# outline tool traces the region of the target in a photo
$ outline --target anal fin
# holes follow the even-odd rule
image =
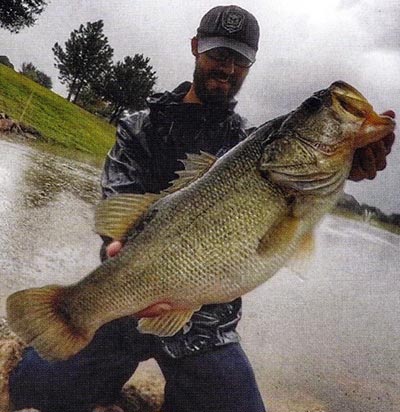
[[[194,312],[200,308],[195,309],[181,310],[173,310],[166,313],[160,316],[152,318],[142,318],[139,320],[138,327],[139,332],[144,333],[148,333],[160,336],[172,336],[176,334],[179,330],[183,328],[186,323],[189,322]]]

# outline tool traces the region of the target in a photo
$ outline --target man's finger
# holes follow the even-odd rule
[[[123,245],[121,241],[112,241],[106,248],[106,253],[108,257],[113,257],[118,254],[120,250],[121,250]]]
[[[353,181],[357,182],[366,178],[366,173],[362,170],[360,162],[359,150],[356,150],[355,154],[353,159],[352,168],[349,175],[349,179]]]
[[[395,135],[394,133],[390,133],[382,139],[383,145],[384,143],[386,155],[388,155],[391,151],[391,149],[395,139]]]
[[[360,164],[362,169],[365,173],[367,179],[374,179],[376,175],[376,169],[377,171],[375,157],[371,147],[360,148]]]
[[[387,165],[386,158],[387,153],[386,152],[386,148],[383,142],[379,141],[371,145],[372,152],[375,160],[375,167],[377,171],[381,171],[381,170],[385,169],[386,165]]]

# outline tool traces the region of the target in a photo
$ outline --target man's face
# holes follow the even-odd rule
[[[249,68],[240,66],[236,63],[241,59],[235,59],[237,53],[228,49],[220,50],[213,49],[208,52],[195,54],[196,60],[193,85],[197,96],[204,103],[218,103],[223,104],[229,102],[233,96],[237,94],[241,87],[248,73]],[[225,58],[224,60],[217,58],[219,50]]]

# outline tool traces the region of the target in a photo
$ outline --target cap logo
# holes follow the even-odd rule
[[[223,14],[222,23],[222,27],[230,33],[230,34],[241,30],[242,29],[245,18],[244,14],[241,13],[237,11],[228,11]]]

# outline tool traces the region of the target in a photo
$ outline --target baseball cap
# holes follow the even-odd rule
[[[215,48],[222,47],[229,48],[243,55],[252,62],[254,62],[258,48],[259,34],[259,26],[255,17],[250,13],[239,6],[231,5],[229,6],[217,6],[208,11],[203,17],[197,30],[198,46],[199,54]]]

